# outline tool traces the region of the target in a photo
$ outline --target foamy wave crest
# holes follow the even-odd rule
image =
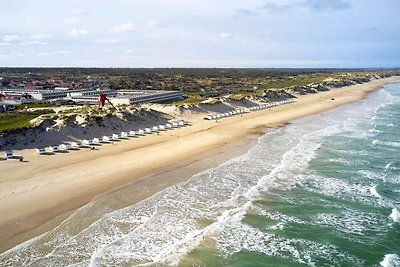
[[[328,196],[333,196],[344,200],[348,200],[355,201],[363,203],[374,204],[378,206],[382,205],[381,201],[375,198],[372,198],[370,191],[370,186],[353,183],[343,180],[321,176],[312,173],[308,173],[303,175],[303,174],[296,177],[297,181],[297,184],[302,186],[305,190],[319,194],[322,194]]]
[[[385,267],[396,267],[400,266],[400,257],[396,254],[387,254],[383,257],[385,258],[380,262],[380,266]]]
[[[398,142],[394,142],[386,141],[376,140],[376,139],[372,141],[372,144],[377,145],[381,145],[393,147],[400,147],[400,143]]]
[[[378,214],[372,213],[362,212],[355,210],[349,210],[344,212],[334,213],[327,213],[319,214],[313,221],[316,225],[323,226],[329,226],[335,231],[340,233],[344,233],[343,237],[345,237],[351,240],[354,240],[354,235],[360,236],[364,236],[364,233],[373,231],[379,233],[386,231],[387,225],[387,221]]]
[[[290,259],[298,263],[305,264],[309,266],[318,266],[318,259],[325,259],[329,261],[331,265],[338,266],[342,265],[359,266],[362,261],[346,253],[341,252],[338,248],[332,245],[327,245],[302,239],[289,239],[272,234],[263,232],[239,221],[232,221],[214,238],[216,242],[218,250],[223,252],[227,256],[243,251],[250,251],[260,253],[269,256]]]
[[[394,207],[391,212],[390,216],[388,217],[393,218],[391,219],[395,222],[400,222],[400,214],[399,210],[395,207]]]
[[[377,186],[375,185],[370,188],[370,193],[374,196],[378,198],[381,198],[381,195],[377,192],[376,188]]]

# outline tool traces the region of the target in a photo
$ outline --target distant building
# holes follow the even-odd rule
[[[97,104],[98,100],[98,96],[100,93],[107,94],[108,99],[115,105],[126,104],[126,105],[146,103],[155,103],[179,100],[183,99],[183,93],[179,91],[166,91],[144,90],[120,90],[116,91],[110,90],[101,90],[97,91],[91,91],[96,93],[87,92],[77,93],[71,94],[70,98],[74,101],[89,104]]]
[[[34,102],[34,97],[33,99],[32,95],[25,93],[6,93],[2,92],[1,94],[0,92],[0,100],[3,104],[14,105],[22,104],[26,103],[30,103]]]

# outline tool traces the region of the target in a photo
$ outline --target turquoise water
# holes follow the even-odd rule
[[[400,266],[400,84],[392,84],[373,94],[364,101],[294,122],[260,138],[258,144],[246,154],[231,160],[214,169],[203,172],[182,183],[162,191],[150,198],[122,209],[112,211],[103,204],[93,203],[80,209],[53,231],[38,237],[0,255],[0,266],[162,266],[170,265],[189,266]]]

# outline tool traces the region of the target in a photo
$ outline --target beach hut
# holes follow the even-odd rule
[[[78,149],[82,147],[82,143],[80,142],[71,142],[71,147],[76,148]]]
[[[146,132],[142,129],[140,129],[136,132],[140,135],[144,135],[145,133]]]
[[[128,133],[126,132],[121,132],[120,135],[120,137],[124,138],[128,137]]]
[[[58,146],[49,146],[50,151],[54,153],[59,152]]]
[[[14,157],[13,152],[11,151],[5,151],[4,154],[5,154],[5,158],[8,159],[13,159]]]
[[[92,139],[92,144],[98,144],[102,142],[103,141],[102,138],[96,138],[96,137]]]
[[[158,126],[159,130],[165,130],[166,129],[164,125],[160,125]]]
[[[133,137],[134,136],[136,135],[136,132],[132,130],[130,131],[129,132],[129,136]]]
[[[178,124],[180,126],[185,126],[185,122],[183,121],[179,121]]]
[[[158,132],[159,130],[157,126],[153,126],[151,130],[153,131],[151,132]]]
[[[145,128],[144,131],[146,134],[150,134],[152,132],[150,128]]]
[[[121,136],[119,134],[115,133],[112,135],[113,140],[114,139],[119,139]]]
[[[71,145],[69,144],[61,144],[60,147],[62,150],[67,150],[71,149]]]
[[[37,154],[42,155],[44,155],[46,152],[44,148],[36,148],[36,150]]]
[[[85,139],[81,142],[85,145],[93,145],[93,141],[89,139],[90,140]]]
[[[168,129],[171,129],[172,127],[173,126],[169,123],[168,123],[164,126]]]
[[[103,142],[110,142],[112,139],[112,137],[108,136],[103,136],[102,139]]]
[[[173,122],[172,125],[173,128],[177,128],[178,127],[178,123],[177,122]]]

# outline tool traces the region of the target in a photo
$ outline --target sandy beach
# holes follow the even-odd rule
[[[49,156],[39,156],[32,150],[15,151],[15,155],[23,155],[27,162],[9,161],[0,161],[0,212],[5,215],[0,218],[0,251],[4,251],[17,244],[53,227],[74,210],[86,204],[97,196],[113,191],[128,184],[137,188],[136,201],[143,199],[166,187],[183,180],[200,171],[214,166],[221,162],[246,151],[255,141],[257,137],[269,130],[300,118],[329,110],[364,98],[371,92],[388,83],[400,82],[399,76],[372,81],[366,84],[352,86],[300,97],[294,103],[225,119],[218,122],[203,120],[204,115],[190,118],[192,125],[188,127],[146,136],[103,145],[94,150],[85,149]]]

